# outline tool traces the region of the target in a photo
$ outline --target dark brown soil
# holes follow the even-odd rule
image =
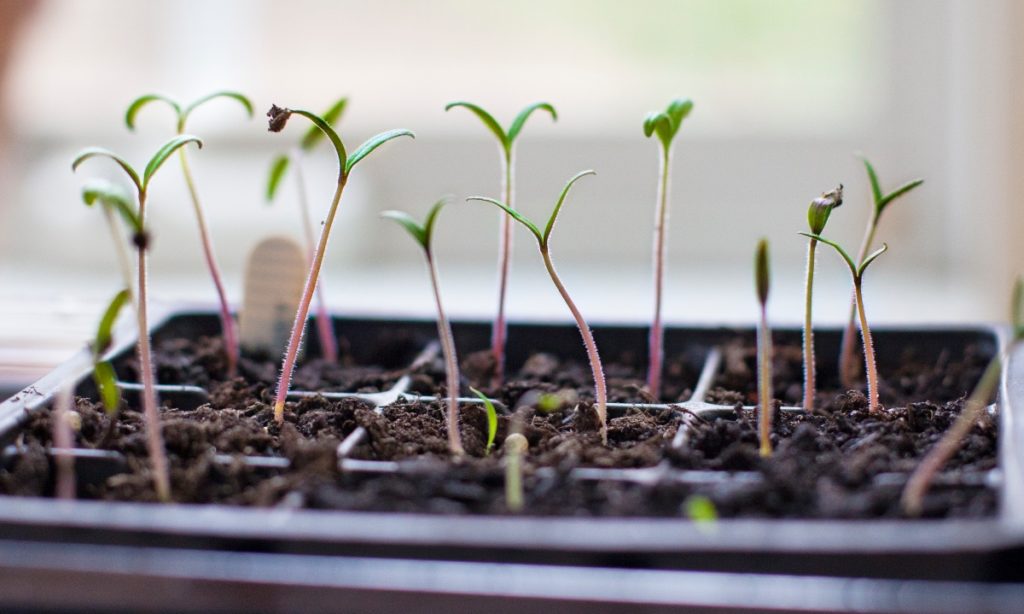
[[[962,357],[910,362],[887,376],[881,388],[885,411],[871,415],[861,392],[840,393],[825,376],[817,415],[779,415],[772,436],[775,452],[768,460],[757,455],[756,418],[738,407],[754,402],[753,348],[735,344],[726,348],[722,371],[708,400],[736,407],[733,415],[711,421],[671,409],[615,412],[609,420],[607,445],[602,444],[592,396],[589,366],[537,353],[499,390],[489,391],[514,412],[499,417],[495,448],[487,454],[487,418],[480,405],[464,405],[460,411],[460,430],[468,456],[458,460],[449,458],[444,414],[437,402],[402,401],[376,413],[370,405],[356,400],[333,402],[315,396],[290,404],[283,426],[274,424],[269,404],[277,366],[253,356],[242,361],[239,377],[226,382],[218,341],[203,338],[198,344],[168,341],[159,344],[158,364],[161,383],[188,383],[208,388],[212,402],[192,411],[165,408],[162,429],[171,463],[173,493],[176,501],[447,513],[505,513],[503,440],[512,431],[524,433],[529,443],[524,469],[526,511],[531,514],[685,516],[685,501],[696,493],[711,498],[721,516],[869,518],[898,515],[899,482],[953,421],[985,362],[971,349]],[[127,466],[110,476],[92,476],[89,467],[80,466],[80,495],[90,498],[154,501],[140,413],[127,407],[114,423],[94,403],[80,398],[75,409],[82,420],[75,446],[117,451],[127,459]],[[18,442],[19,452],[0,469],[0,490],[10,495],[51,495],[53,476],[45,448],[51,439],[49,410],[33,415]],[[377,391],[389,387],[404,371],[312,361],[296,372],[296,389]],[[988,487],[934,488],[926,501],[926,516],[982,516],[994,513],[997,494]],[[976,477],[996,466],[997,430],[989,419],[975,427],[966,444],[946,469],[944,480]],[[800,349],[780,344],[776,352],[775,394],[787,405],[800,400]],[[338,444],[359,426],[368,434],[350,455],[352,459],[400,462],[402,469],[397,475],[340,471],[336,458]],[[651,401],[642,390],[642,375],[634,364],[606,364],[613,400]],[[662,477],[636,481],[582,480],[569,474],[580,467],[664,470]],[[670,363],[663,394],[686,400],[700,367],[680,358]],[[413,393],[442,394],[443,365],[434,360],[413,372]],[[469,355],[464,362],[464,384],[488,388],[489,370],[487,353]],[[721,483],[670,479],[671,469],[720,472]],[[289,460],[289,470],[252,466],[243,457],[272,457]],[[687,444],[676,450],[670,444],[683,423]],[[122,365],[131,376],[131,360]]]

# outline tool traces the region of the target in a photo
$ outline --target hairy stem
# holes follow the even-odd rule
[[[649,356],[648,389],[657,401],[660,397],[663,360],[663,341],[664,337],[661,314],[666,248],[666,237],[668,217],[669,174],[671,158],[671,148],[667,146],[662,148],[662,154],[659,158],[659,180],[653,244],[653,269],[654,301],[652,322],[649,335]]]
[[[283,423],[286,398],[289,390],[298,352],[309,311],[313,293],[318,281],[330,233],[348,177],[343,175],[339,180],[327,217],[322,229],[318,245],[310,266],[310,271],[307,278],[290,335],[289,342],[283,361],[276,396],[274,413],[275,421],[279,424]]]
[[[856,307],[857,301],[855,292],[851,292],[849,313],[841,344],[839,364],[839,372],[841,384],[845,389],[851,389],[855,387],[858,374],[857,363],[855,359],[856,347]],[[857,256],[856,263],[862,262],[873,244],[877,228],[878,220],[877,211],[873,208],[867,224]]]
[[[143,415],[146,431],[147,448],[153,465],[153,475],[155,490],[160,501],[170,501],[171,495],[168,465],[162,435],[151,352],[148,322],[147,275],[147,250],[141,246],[138,250],[137,283],[137,314],[139,339],[137,345],[143,389]],[[139,194],[139,216],[144,229],[146,195],[144,191]]]
[[[762,303],[758,336],[759,406],[759,414],[758,418],[760,443],[759,452],[762,457],[769,457],[772,453],[772,447],[770,437],[773,407],[772,380],[772,340],[767,318],[767,306]]]
[[[436,265],[431,252],[427,250],[426,255],[438,316],[437,326],[446,365],[446,374],[448,393],[447,424],[449,447],[452,453],[460,456],[464,454],[458,423],[458,400],[460,384],[457,356],[452,331],[441,301],[439,278]]]
[[[197,190],[184,149],[179,149],[179,157],[183,173],[193,205],[205,258],[218,298],[220,306],[220,317],[228,363],[228,377],[232,377],[236,374],[239,357],[239,344],[235,322],[232,316],[212,245],[212,239],[209,233]]]
[[[817,240],[811,239],[809,243],[808,252],[805,291],[805,314],[803,339],[804,349],[804,388],[803,407],[805,411],[812,412],[814,407],[816,388],[816,370],[814,346],[814,338],[812,320],[812,302]]]
[[[326,307],[322,281],[318,281],[316,288],[316,321],[321,350],[324,360],[330,363],[336,363],[338,359],[338,347],[333,322]],[[294,162],[296,181],[301,215],[309,262],[312,262],[316,247],[314,229],[309,209],[309,205],[304,176],[302,169],[302,158],[301,149],[297,148],[292,155]]]
[[[555,269],[547,246],[542,246],[541,253],[547,270],[554,284],[571,312],[581,334],[588,356],[595,385],[595,392],[598,416],[601,423],[601,435],[603,443],[607,444],[607,396],[606,385],[603,368],[595,341],[592,332],[562,283]]]
[[[54,403],[52,418],[52,437],[53,447],[60,451],[54,452],[56,473],[55,482],[55,498],[65,500],[71,500],[75,498],[76,491],[74,458],[71,454],[74,444],[74,437],[68,419],[69,414],[72,410],[73,398],[73,385],[65,385],[59,390]]]
[[[906,514],[916,517],[922,513],[923,499],[935,476],[957,451],[972,428],[976,424],[984,409],[987,402],[991,399],[999,384],[1001,369],[1001,358],[997,356],[992,359],[971,395],[966,401],[957,419],[942,437],[932,448],[914,471],[904,488],[901,497],[901,506]]]
[[[876,361],[871,332],[869,328],[863,303],[863,298],[860,278],[855,281],[855,294],[857,310],[859,317],[863,344],[864,348],[865,370],[867,377],[867,382],[870,412],[875,412],[880,410]]]
[[[499,388],[503,382],[505,366],[505,350],[507,331],[507,325],[505,312],[508,278],[510,271],[513,240],[513,221],[511,217],[502,213],[500,222],[498,300],[496,315],[492,328],[492,353],[495,365],[494,377],[491,384],[493,388]],[[513,197],[514,193],[513,181],[514,177],[514,149],[511,147],[502,149],[503,173],[502,178],[502,190],[505,204],[514,209]]]

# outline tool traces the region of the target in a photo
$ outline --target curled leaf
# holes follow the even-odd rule
[[[104,312],[100,320],[93,346],[94,358],[98,361],[109,348],[112,340],[112,330],[114,325],[121,310],[131,299],[131,294],[130,290],[126,288],[117,293],[113,298],[107,308]]]
[[[542,245],[547,245],[556,220],[568,193],[573,185],[581,178],[588,175],[596,175],[596,171],[588,169],[580,172],[571,178],[563,188],[561,192],[543,233],[541,241]]]
[[[289,156],[283,154],[276,157],[272,162],[268,177],[267,185],[265,194],[268,202],[274,199],[278,188],[289,166],[290,162]]]
[[[96,147],[84,149],[78,153],[72,162],[72,170],[74,171],[85,161],[94,157],[104,157],[112,160],[120,166],[133,182],[140,192],[143,188],[143,184],[134,168],[122,158],[108,150]]]
[[[120,215],[133,232],[137,233],[142,231],[142,225],[137,210],[125,191],[119,186],[106,181],[97,179],[89,181],[83,188],[82,197],[87,206],[91,206],[98,201],[103,206],[108,207]]]
[[[402,211],[394,210],[388,210],[380,213],[381,218],[393,220],[407,230],[417,243],[426,250],[429,250],[428,241],[424,227],[419,224],[411,215]]]
[[[877,258],[888,250],[887,244],[883,243],[882,247],[865,257],[857,269],[857,276],[862,277],[864,272],[869,265],[877,259]]]
[[[493,448],[498,426],[498,419],[496,410],[494,405],[490,398],[489,398],[480,391],[470,386],[470,389],[482,402],[485,408],[487,420],[487,439],[485,449],[488,455]]]
[[[254,108],[252,103],[247,97],[240,93],[233,91],[219,91],[204,96],[189,104],[180,114],[180,119],[179,130],[183,130],[185,122],[190,113],[207,102],[220,98],[226,98],[234,100],[241,104],[250,118],[254,115]]]
[[[330,107],[321,116],[325,123],[332,126],[336,125],[347,106],[348,100],[347,96],[338,100]],[[316,126],[312,126],[305,134],[300,142],[300,148],[305,151],[310,151],[325,136],[323,131]]]
[[[345,165],[344,175],[348,175],[355,166],[364,158],[376,149],[388,141],[404,136],[415,138],[413,131],[405,129],[394,129],[380,133],[369,138],[356,149],[348,159]]]
[[[495,136],[506,152],[510,149],[511,142],[505,132],[492,115],[479,106],[475,104],[463,101],[450,102],[445,107],[445,111],[449,111],[453,108],[460,107],[465,108],[474,113]]]
[[[504,212],[523,225],[534,235],[540,245],[544,244],[543,234],[535,224],[528,218],[520,212],[493,198],[478,196],[473,196],[466,199],[467,201],[478,201],[490,203],[502,209]]]
[[[173,138],[163,145],[151,158],[144,171],[142,181],[142,188],[145,189],[148,185],[153,175],[172,154],[182,147],[190,143],[195,143],[197,147],[202,148],[203,144],[202,140],[193,135],[183,134]]]
[[[182,111],[180,105],[172,99],[166,96],[159,94],[148,94],[139,97],[132,101],[126,110],[125,119],[126,126],[131,130],[135,130],[136,117],[139,111],[145,106],[151,102],[158,101],[163,102],[170,106],[174,112],[176,120],[181,121]]]
[[[339,163],[339,182],[347,175],[347,166],[348,156],[344,145],[337,133],[330,124],[317,114],[302,109],[284,109],[273,105],[267,114],[269,118],[269,131],[280,132],[284,127],[291,114],[298,114],[310,120],[330,141],[335,150]]]
[[[548,112],[551,116],[553,121],[557,121],[558,117],[555,109],[550,103],[544,102],[539,102],[530,105],[521,111],[513,121],[509,128],[507,135],[507,144],[510,148],[520,133],[527,120],[534,111],[541,110]]]

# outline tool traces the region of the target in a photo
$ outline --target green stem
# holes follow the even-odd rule
[[[448,394],[447,425],[449,447],[452,453],[459,456],[464,455],[464,450],[461,440],[458,421],[458,398],[460,379],[455,344],[450,324],[445,313],[441,299],[437,268],[431,252],[427,250],[426,255],[438,316],[437,327],[446,364],[446,370]]]
[[[869,412],[875,412],[880,410],[878,383],[876,361],[871,332],[869,328],[864,307],[861,284],[862,280],[858,276],[855,280],[855,295],[857,310],[859,317],[863,344],[864,348],[865,370],[867,377],[867,382],[869,402]]]
[[[498,300],[496,316],[492,328],[492,352],[495,365],[494,377],[492,381],[492,387],[497,388],[502,385],[505,367],[505,349],[507,334],[507,324],[505,311],[508,279],[510,271],[513,240],[513,221],[510,216],[502,214],[500,223]],[[514,209],[513,197],[514,193],[513,181],[514,177],[514,145],[506,149],[502,147],[502,157],[504,164],[502,187],[504,202],[507,206]]]
[[[760,325],[758,331],[759,395],[759,431],[760,447],[759,452],[762,457],[769,457],[772,453],[772,447],[770,438],[773,406],[772,381],[772,344],[771,333],[768,325],[766,304],[761,304]]]
[[[601,437],[603,443],[607,444],[607,398],[606,385],[603,368],[595,341],[592,332],[562,283],[555,269],[547,246],[541,245],[541,253],[547,270],[553,282],[572,314],[576,322],[589,358],[595,385],[597,411],[601,425]]]
[[[283,362],[276,395],[274,413],[275,421],[279,424],[283,423],[285,404],[295,366],[298,351],[308,315],[313,294],[317,285],[330,233],[347,180],[347,175],[341,175],[326,219],[322,229],[317,249],[311,263],[309,272],[298,308]]]
[[[936,474],[955,454],[972,428],[976,424],[988,401],[994,394],[1000,381],[1001,361],[998,355],[992,359],[971,395],[966,401],[955,422],[932,448],[914,471],[905,486],[901,496],[901,506],[907,515],[916,516],[921,514],[923,506],[923,499]]]
[[[814,407],[816,388],[816,365],[814,347],[814,336],[812,322],[812,312],[813,290],[817,240],[811,238],[809,242],[805,290],[805,314],[803,339],[804,343],[804,390],[803,407],[805,411],[812,412]]]
[[[671,158],[671,147],[664,146],[659,161],[660,179],[658,189],[658,202],[655,220],[653,253],[654,309],[649,337],[649,358],[648,389],[655,398],[660,398],[662,366],[663,362],[663,331],[661,314],[666,253],[666,239],[668,211],[669,174]]]

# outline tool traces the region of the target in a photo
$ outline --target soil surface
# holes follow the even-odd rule
[[[526,514],[590,516],[684,516],[695,494],[711,499],[720,517],[809,517],[854,518],[899,517],[898,497],[907,474],[953,421],[987,361],[974,349],[919,359],[909,349],[900,369],[881,373],[882,412],[870,413],[862,392],[841,390],[825,372],[815,414],[775,411],[772,457],[759,457],[755,414],[741,406],[756,403],[755,348],[738,341],[723,346],[723,364],[705,400],[724,405],[716,417],[696,415],[676,407],[612,409],[604,444],[595,407],[589,365],[536,353],[501,386],[494,385],[487,352],[466,355],[462,365],[464,397],[474,385],[502,403],[493,448],[487,449],[488,418],[481,403],[463,403],[458,424],[467,456],[456,460],[449,457],[445,415],[437,401],[417,396],[443,395],[444,366],[439,357],[411,369],[358,366],[346,355],[338,366],[310,359],[296,371],[294,390],[378,392],[409,374],[408,396],[376,412],[372,403],[352,398],[332,401],[317,395],[289,404],[283,425],[274,423],[271,406],[278,366],[266,357],[249,356],[241,361],[238,377],[227,379],[220,341],[204,337],[195,343],[166,339],[157,344],[156,360],[159,382],[197,385],[208,390],[210,402],[192,410],[164,407],[162,431],[171,464],[173,497],[180,502],[443,513],[509,514],[505,490],[507,460],[503,442],[511,432],[523,433],[529,444],[522,465]],[[76,462],[80,497],[118,500],[155,501],[141,413],[128,406],[113,420],[94,402],[80,397],[75,403],[76,447],[112,451],[115,458]],[[983,475],[997,464],[997,429],[991,416],[978,423],[925,500],[926,517],[993,515],[998,493],[984,484]],[[53,426],[48,408],[33,415],[0,469],[0,491],[12,495],[51,496],[55,477],[47,451]],[[802,359],[799,346],[779,344],[774,355],[776,406],[797,404],[801,396]],[[605,364],[611,401],[652,403],[636,363],[627,359]],[[707,348],[668,361],[661,399],[689,400]],[[395,461],[399,471],[384,474],[338,466],[338,446],[358,428],[366,433],[347,455],[354,461]],[[128,381],[136,374],[133,358],[120,361],[118,371]],[[247,456],[276,459],[277,467],[247,461]],[[624,470],[602,479],[594,479],[596,470]],[[679,429],[683,446],[672,446]],[[721,479],[707,480],[709,470]]]

